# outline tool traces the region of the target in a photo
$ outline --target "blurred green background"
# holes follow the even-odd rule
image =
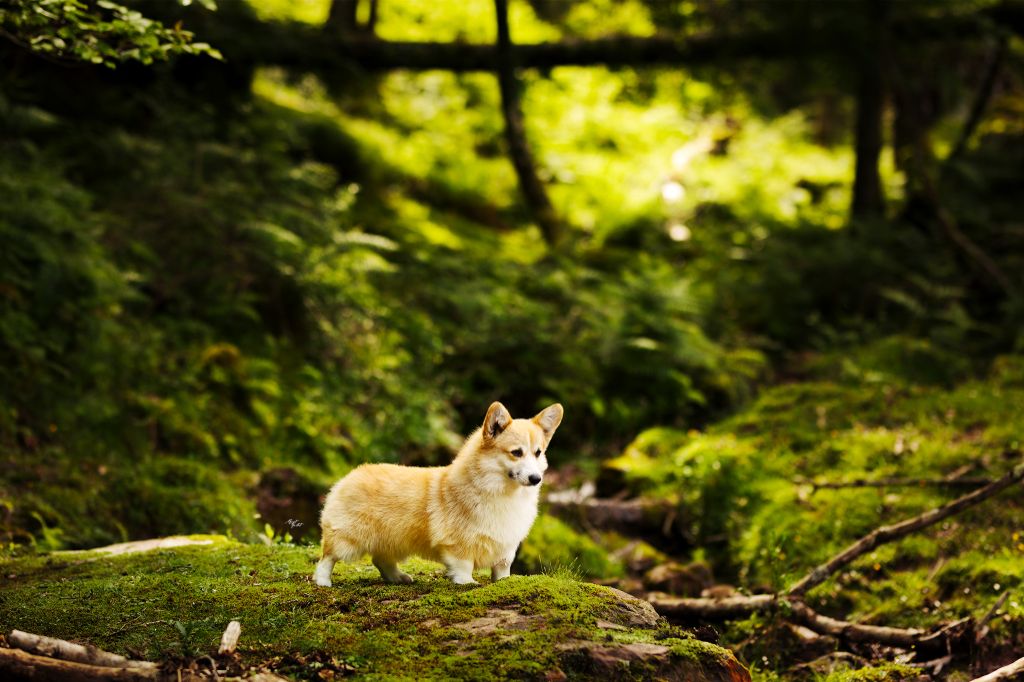
[[[1013,1],[512,0],[507,7],[512,46],[499,48],[495,3],[400,0],[9,0],[0,6],[0,537],[5,551],[68,549],[174,533],[225,533],[244,540],[314,540],[319,499],[332,481],[361,462],[444,464],[494,399],[524,417],[557,400],[567,412],[551,451],[551,489],[596,481],[598,495],[654,500],[673,509],[670,537],[636,537],[543,515],[516,567],[529,572],[565,567],[587,578],[621,582],[671,558],[747,588],[777,589],[864,532],[951,499],[943,487],[823,489],[808,485],[870,477],[998,476],[1020,458],[1024,424],[1024,155],[1023,4]],[[882,550],[819,599],[835,612],[888,624],[923,625],[987,609],[992,593],[1024,584],[1020,495],[1006,495],[996,509],[965,516],[962,529]],[[747,637],[757,618],[726,635],[768,679],[784,646]],[[997,643],[1022,635],[1024,607],[1010,600]]]

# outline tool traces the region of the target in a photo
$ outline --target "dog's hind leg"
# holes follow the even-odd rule
[[[407,584],[413,582],[413,578],[401,570],[398,566],[396,561],[374,556],[372,560],[374,565],[380,572],[383,578],[389,582],[399,584]]]
[[[313,577],[316,584],[323,587],[329,587],[332,585],[331,576],[336,560],[330,556],[324,556],[317,564]]]
[[[324,527],[322,543],[322,557],[316,567],[313,578],[317,586],[330,587],[332,583],[331,576],[336,561],[351,561],[359,558],[364,552],[360,551],[355,545],[348,541],[338,537],[336,532]]]

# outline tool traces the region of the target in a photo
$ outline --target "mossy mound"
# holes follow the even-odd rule
[[[559,576],[517,576],[492,584],[479,574],[480,587],[455,586],[443,577],[440,565],[413,560],[402,566],[417,579],[412,585],[384,585],[369,563],[337,566],[332,588],[318,588],[309,581],[318,550],[313,547],[249,545],[209,536],[209,544],[118,555],[96,552],[65,552],[9,558],[0,563],[0,629],[17,629],[93,644],[112,651],[157,660],[194,658],[213,652],[227,621],[241,621],[240,664],[246,668],[268,668],[296,678],[314,678],[322,672],[387,679],[500,679],[583,678],[598,674],[616,679],[652,678],[745,680],[750,677],[728,650],[698,640],[658,618],[648,604],[611,589]]]

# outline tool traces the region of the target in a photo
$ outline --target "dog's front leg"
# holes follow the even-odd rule
[[[474,562],[472,560],[460,559],[452,555],[444,555],[443,562],[447,569],[447,575],[456,584],[477,584],[473,577]]]
[[[491,573],[492,581],[496,581],[505,578],[509,577],[511,568],[515,555],[516,548],[514,546],[511,550],[504,552],[502,558],[495,563],[491,568]]]

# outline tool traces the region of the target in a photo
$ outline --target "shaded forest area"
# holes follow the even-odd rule
[[[505,0],[422,4],[408,0],[158,0],[127,2],[7,0],[0,7],[0,539],[11,560],[175,533],[211,533],[271,545],[315,542],[319,501],[331,482],[361,462],[443,465],[494,399],[519,416],[559,400],[567,412],[552,451],[546,511],[520,551],[515,572],[568,574],[640,595],[689,636],[727,646],[756,679],[970,679],[1019,657],[1024,630],[1024,513],[1020,490],[1024,412],[1024,114],[1024,4],[1014,0],[967,1]],[[952,514],[829,564],[857,539],[973,493],[990,491]],[[82,637],[124,652],[127,645],[82,619],[55,636]],[[392,674],[367,653],[334,672]],[[508,662],[506,676],[535,677],[545,671]],[[220,634],[197,612],[195,639]],[[290,566],[303,563],[305,549],[287,548]]]

